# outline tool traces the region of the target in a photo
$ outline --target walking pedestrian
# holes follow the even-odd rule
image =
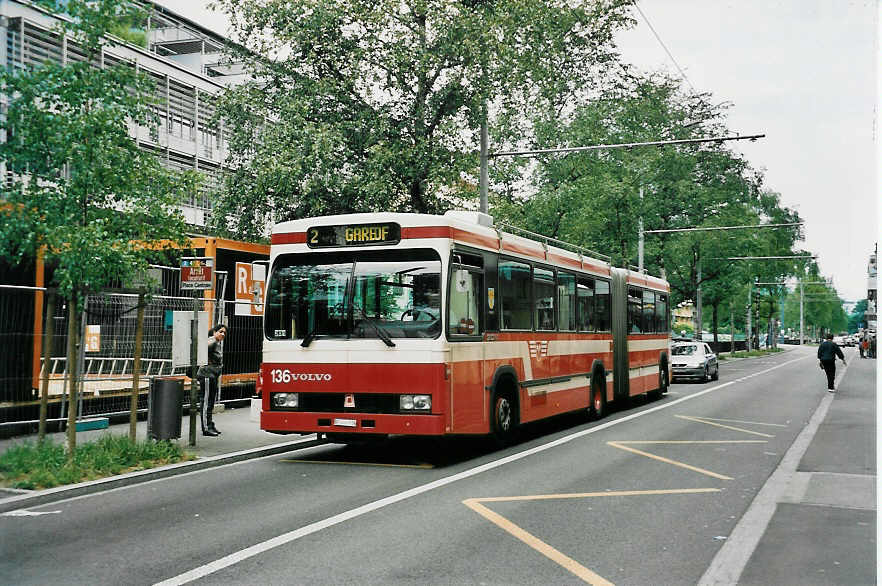
[[[820,363],[820,367],[825,371],[827,378],[828,392],[835,392],[834,383],[836,369],[835,360],[837,356],[841,359],[844,365],[846,364],[844,356],[838,345],[833,342],[833,336],[831,332],[826,335],[826,340],[821,343],[818,349],[817,355]]]
[[[221,434],[213,422],[213,411],[218,392],[218,382],[222,371],[223,357],[223,344],[227,331],[226,325],[220,324],[209,330],[208,351],[208,363],[198,369],[197,376],[199,380],[201,395],[201,420],[202,434],[206,436],[217,436]]]
[[[868,336],[864,333],[861,337],[859,344],[860,348],[860,358],[869,358],[869,343]]]

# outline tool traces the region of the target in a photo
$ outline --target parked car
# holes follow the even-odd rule
[[[846,342],[846,338],[843,336],[833,336],[833,341],[837,346],[844,347],[848,345]]]
[[[719,379],[719,365],[717,357],[706,343],[700,342],[677,342],[671,345],[671,377],[672,381],[679,379],[697,379],[703,382]]]

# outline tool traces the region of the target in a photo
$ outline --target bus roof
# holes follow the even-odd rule
[[[272,233],[273,246],[288,244],[306,244],[306,233],[309,228],[335,226],[363,226],[387,223],[395,223],[401,227],[401,240],[433,238],[445,238],[482,249],[545,261],[562,267],[586,271],[604,276],[610,276],[612,266],[608,259],[601,259],[598,255],[580,247],[517,229],[526,235],[503,231],[508,226],[494,226],[492,216],[472,211],[451,210],[442,215],[383,212],[334,215],[293,220],[275,224]],[[628,283],[669,291],[669,285],[665,280],[631,271],[627,279]]]

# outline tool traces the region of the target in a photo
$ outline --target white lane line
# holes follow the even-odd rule
[[[59,514],[62,512],[60,510],[48,511],[33,511],[20,509],[18,510],[10,511],[2,514],[0,516],[19,517],[23,517],[38,516],[52,514]]]
[[[389,496],[302,527],[233,553],[158,583],[158,586],[182,585],[209,575],[280,546],[284,545],[322,530],[410,498],[528,457],[567,443],[574,440],[623,423],[733,385],[735,382],[728,382],[675,400],[669,403],[648,409],[577,432],[550,442],[414,488]],[[806,358],[806,356],[782,363],[757,373],[763,374]]]
[[[828,411],[834,397],[833,393],[826,393],[808,423],[785,454],[780,464],[763,486],[746,512],[738,522],[698,583],[699,586],[724,586],[738,583],[742,573],[765,531],[780,501],[788,489],[797,467]],[[837,388],[848,367],[847,366],[837,373],[835,384]]]

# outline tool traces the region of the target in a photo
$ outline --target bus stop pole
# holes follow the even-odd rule
[[[190,350],[191,364],[190,400],[189,425],[189,447],[196,447],[196,427],[197,405],[197,393],[196,388],[198,383],[197,378],[198,323],[199,313],[199,289],[194,289],[193,317],[191,321],[191,346]]]

